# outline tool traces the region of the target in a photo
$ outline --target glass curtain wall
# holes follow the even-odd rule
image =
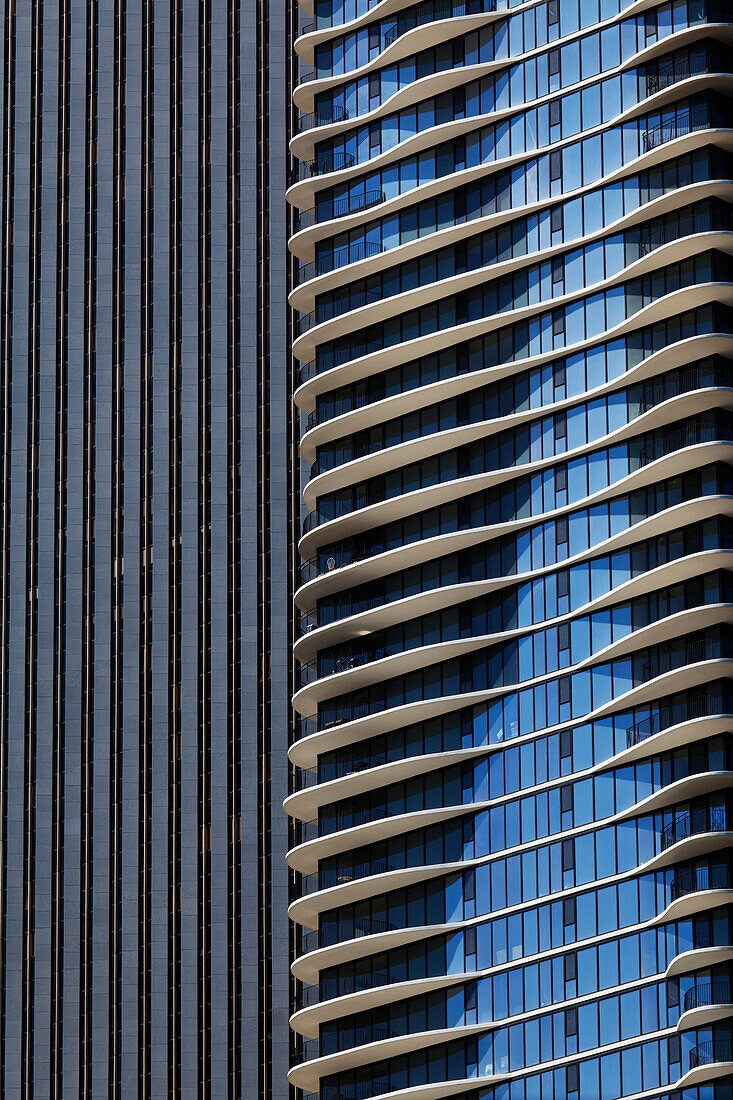
[[[296,592],[294,786],[285,806],[294,823],[294,1056],[289,1078],[302,1100],[463,1097],[467,1100],[731,1100],[733,1003],[733,106],[731,8],[714,0],[421,1],[305,0],[299,24],[289,200],[294,208],[293,342],[304,476],[300,587]]]

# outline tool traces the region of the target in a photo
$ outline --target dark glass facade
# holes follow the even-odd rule
[[[11,1099],[286,1097],[288,951],[286,825],[280,806],[287,789],[288,669],[288,370],[286,226],[288,8],[275,0],[7,0],[2,11],[0,230],[0,1097]]]
[[[295,786],[286,805],[297,832],[292,850],[296,1051],[289,1078],[304,1100],[363,1100],[377,1096],[482,1100],[729,1100],[733,1097],[733,738],[733,514],[733,298],[733,119],[730,6],[707,0],[641,4],[619,0],[425,0],[419,4],[320,0],[299,27],[292,154],[294,356],[304,472],[300,583],[296,595]]]

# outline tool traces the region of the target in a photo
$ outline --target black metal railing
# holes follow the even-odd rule
[[[296,670],[296,685],[298,689],[305,687],[315,682],[318,677],[316,665],[313,663],[299,664]]]
[[[733,1004],[733,994],[730,980],[726,978],[715,978],[710,982],[697,985],[686,992],[683,1001],[683,1012],[698,1008]]]
[[[331,930],[331,936],[325,936],[322,929],[311,930],[301,934],[299,952],[301,956],[320,949],[342,943],[347,941],[385,933],[398,928],[385,920],[368,917],[363,917],[348,921],[339,921]]]
[[[296,286],[317,277],[332,272],[350,264],[356,263],[380,254],[383,250],[380,244],[369,241],[359,240],[353,244],[337,249],[333,253],[306,264],[299,265],[296,275]]]
[[[383,659],[388,655],[384,647],[373,647],[367,650],[361,650],[344,646],[337,655],[329,656],[328,657],[321,655],[311,664],[317,667],[318,676],[322,677],[347,671]]]
[[[640,229],[640,239],[638,243],[640,257],[647,255],[666,244],[676,241],[683,237],[701,233],[720,232],[731,232],[733,228],[733,212],[720,210],[714,211],[705,211],[681,215],[665,224],[649,225]]]
[[[296,1046],[294,1054],[294,1063],[299,1064],[316,1059],[320,1056],[320,1043],[319,1039],[301,1039]]]
[[[294,774],[294,787],[295,791],[299,791],[311,788],[319,784],[318,770],[312,768],[296,767]]]
[[[323,155],[310,165],[311,169],[311,177],[344,170],[354,166],[355,162],[355,157],[351,154],[343,152],[331,152],[333,153]]]
[[[731,1040],[730,1036],[723,1038],[716,1038],[699,1044],[689,1052],[689,1060],[690,1070],[714,1063],[724,1063],[732,1061]]]
[[[318,626],[316,609],[314,608],[305,611],[299,612],[297,621],[298,625],[298,636],[305,636]]]
[[[302,533],[305,535],[316,528],[323,520],[317,512],[310,512],[304,517],[302,525]]]
[[[705,865],[692,868],[685,868],[677,873],[671,880],[669,886],[670,900],[675,901],[690,894],[710,890],[731,888],[731,877],[729,867],[725,864],[717,864],[710,867]]]
[[[692,836],[712,832],[719,832],[728,830],[728,815],[725,807],[700,807],[681,815],[661,830],[659,835],[661,851],[665,851],[674,845]]]
[[[381,441],[370,441],[359,447],[359,453],[348,456],[340,457],[338,461],[333,452],[327,450],[321,453],[311,465],[309,479],[312,480],[320,474],[339,467],[350,461],[381,452],[383,448]]]
[[[380,860],[370,860],[334,868],[323,868],[318,872],[311,874],[297,876],[297,894],[302,897],[320,891],[362,880],[366,878],[397,870],[404,869],[390,863],[385,859]]]
[[[379,486],[370,486],[366,492],[361,489],[350,499],[341,499],[334,502],[328,509],[331,514],[324,515],[318,512],[309,512],[304,519],[302,530],[304,535],[321,524],[352,515],[356,512],[375,504],[384,502],[386,498]]]
[[[725,65],[729,69],[729,62],[724,62],[722,55],[719,51],[707,50],[699,50],[685,56],[681,56],[671,61],[659,63],[655,71],[646,71],[646,96],[652,95],[679,82],[696,76],[705,75],[715,71],[718,65]]]
[[[382,49],[386,49],[394,43],[398,38],[419,26],[434,22],[452,18],[458,18],[470,13],[469,8],[466,3],[449,3],[444,0],[435,0],[431,5],[421,5],[411,11],[402,14],[396,19],[394,24],[385,31],[383,36]],[[481,10],[485,12],[492,12],[496,10],[496,0],[485,0]]]
[[[714,127],[714,122],[706,109],[691,116],[686,116],[666,122],[661,123],[642,132],[642,151],[646,153],[662,144],[693,133]]]
[[[627,728],[626,735],[627,748],[632,747],[667,728],[682,722],[725,713],[726,706],[721,692],[708,692],[690,695],[683,706],[681,715],[679,706],[664,715],[658,712],[642,720]]]
[[[316,365],[316,373],[319,374],[377,351],[383,350],[385,345],[381,340],[353,337],[337,345],[329,357]]]
[[[354,166],[356,160],[352,154],[340,152],[335,152],[328,155],[322,156],[315,161],[297,161],[291,171],[291,182],[297,182],[305,179],[344,170]]]
[[[301,334],[318,324],[324,323],[369,304],[377,303],[383,300],[384,296],[380,287],[370,286],[351,292],[347,295],[330,303],[330,308],[321,307],[307,314],[302,314],[297,321],[298,332]],[[376,248],[375,255],[380,249]]]
[[[403,981],[403,977],[400,972],[390,971],[386,966],[383,970],[361,973],[356,972],[349,975],[342,975],[337,978],[331,978],[321,979],[321,987],[319,991],[320,1000],[324,1001],[361,992],[367,991]]]
[[[639,402],[639,416],[657,405],[674,397],[700,389],[718,386],[733,387],[733,369],[724,365],[715,364],[707,366],[698,365],[676,372],[658,385],[655,380],[646,384]]]
[[[349,1034],[349,1041],[338,1042],[338,1035],[328,1035],[320,1040],[320,1050],[321,1056],[328,1056],[376,1042],[384,1041],[397,1036],[398,1032],[385,1025],[377,1024],[369,1024],[354,1026],[353,1033]]]
[[[323,222],[333,220],[369,209],[384,202],[386,197],[383,190],[372,190],[353,196],[347,195],[334,200],[330,203],[321,203],[310,209],[298,212],[295,216],[295,225],[297,232]]]
[[[364,771],[379,766],[384,765],[387,761],[386,754],[360,754],[356,750],[348,757],[337,761],[321,762],[317,768],[295,768],[295,790],[305,789]]]
[[[647,442],[638,455],[638,464],[637,468],[641,468],[657,460],[683,448],[709,442],[733,442],[733,430],[708,421],[700,423],[695,422],[666,431],[660,432]]]
[[[345,107],[334,105],[326,105],[317,108],[314,112],[300,115],[297,121],[297,132],[302,133],[311,129],[349,120],[349,112]]]
[[[330,625],[343,619],[385,606],[385,598],[382,594],[360,599],[348,598],[336,600],[328,603],[328,609],[332,617],[327,621],[323,621],[318,625]]]
[[[682,658],[670,665],[669,671],[708,660],[730,658],[733,654],[733,645],[730,638],[726,637],[722,639],[717,637],[699,638],[694,638],[684,641],[682,645],[682,655],[677,649],[674,656]],[[651,663],[646,661],[642,669],[642,681],[653,679],[664,671],[658,667],[658,663]]]
[[[317,818],[306,821],[299,822],[300,838],[299,843],[306,843],[319,838],[319,823]]]
[[[310,840],[330,836],[338,832],[384,819],[391,816],[386,806],[357,809],[342,809],[300,823],[302,841]],[[402,813],[405,811],[401,810],[396,812]]]
[[[320,572],[317,565],[317,558],[311,559],[302,559],[297,563],[298,579],[299,585],[303,585],[319,576]]]
[[[349,539],[330,552],[322,553],[311,559],[303,560],[299,567],[301,584],[308,580],[345,566],[366,560],[374,556],[385,552],[387,548],[386,543],[369,542],[363,539]],[[311,526],[318,525],[316,520]]]
[[[296,377],[296,386],[301,386],[307,381],[316,376],[317,372],[316,363],[314,360],[304,364],[298,364],[295,371]]]
[[[370,753],[360,752],[356,747],[348,756],[340,757],[337,761],[323,762],[319,765],[320,782],[326,782],[364,771],[387,763],[386,753]]]
[[[385,389],[383,381],[375,379],[368,389],[358,391],[353,395],[347,407],[343,407],[336,411],[324,408],[315,410],[308,415],[306,423],[306,432],[321,424],[328,422],[338,416],[358,410],[385,398]]]
[[[370,1100],[374,1097],[383,1095],[393,1091],[393,1087],[388,1081],[380,1080],[375,1080],[370,1082],[356,1082],[345,1085],[324,1085],[320,1095],[316,1100]]]
[[[371,493],[364,493],[360,492],[351,500],[339,500],[335,502],[334,507],[328,507],[331,514],[325,515],[318,512],[310,512],[304,518],[302,528],[303,535],[315,529],[319,525],[352,515],[356,512],[378,503],[382,503],[386,498],[382,495],[378,495],[373,489]]]
[[[321,1002],[320,990],[318,986],[312,986],[300,983],[296,989],[295,1002],[296,1011],[311,1007]]]
[[[316,714],[305,716],[297,715],[295,722],[295,739],[299,740],[312,734],[318,732],[318,726],[317,715]]]

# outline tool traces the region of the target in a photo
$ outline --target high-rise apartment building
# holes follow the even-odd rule
[[[714,0],[548,0],[509,3],[505,0],[318,0],[294,47],[305,68],[293,95],[297,120],[290,146],[298,171],[288,195],[298,214],[290,248],[300,262],[290,301],[299,316],[293,339],[306,478],[298,592],[296,785],[286,805],[298,831],[293,849],[297,1052],[289,1078],[304,1098],[439,1100],[729,1100],[733,1094],[733,737],[733,419],[731,6]]]
[[[288,680],[288,372],[286,222],[288,8],[279,0],[7,0],[3,8],[0,323],[0,1093],[4,1100],[287,1097],[288,1026],[286,817]]]

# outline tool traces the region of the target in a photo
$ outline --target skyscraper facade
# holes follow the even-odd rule
[[[733,441],[731,8],[714,0],[420,1],[317,0],[294,45],[303,67],[294,95],[292,203],[297,212],[290,248],[298,261],[291,297],[302,457],[306,465],[298,608],[295,786],[286,806],[298,830],[293,849],[297,1050],[289,1078],[305,1099],[366,1100],[370,1097],[485,1100],[729,1100],[733,1094],[733,881],[731,663]]]
[[[288,648],[288,371],[286,223],[288,7],[279,0],[9,0],[3,6],[0,324],[0,1096],[7,1099],[286,1097],[288,942],[285,796],[287,780]]]

